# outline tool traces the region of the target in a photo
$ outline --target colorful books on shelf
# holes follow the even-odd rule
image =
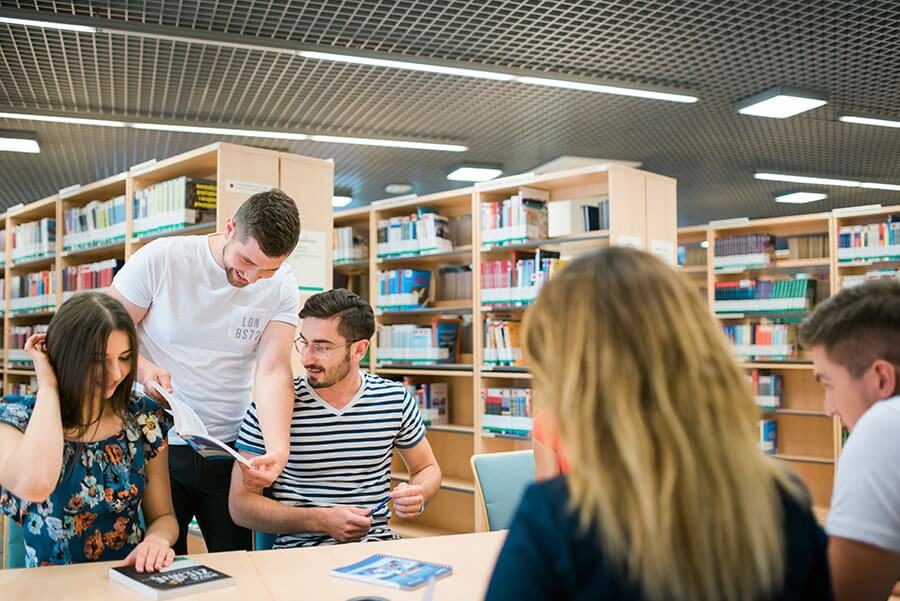
[[[56,222],[54,218],[44,218],[37,221],[14,225],[12,245],[12,263],[16,264],[48,257],[55,255],[56,228]]]
[[[107,260],[83,265],[63,267],[63,301],[80,292],[94,290],[106,290],[111,286],[115,275],[123,265],[123,261],[116,259]]]
[[[186,557],[177,557],[173,563],[157,572],[137,572],[134,566],[110,567],[108,573],[109,579],[150,598],[160,600],[176,598],[185,595],[193,595],[220,588],[233,585],[235,580],[230,576]]]
[[[773,410],[781,407],[784,400],[784,380],[783,375],[778,374],[774,374],[755,368],[753,368],[749,376],[752,394],[756,403],[761,409],[768,410]]]
[[[519,366],[525,364],[520,346],[520,335],[521,321],[489,318],[484,321],[484,363],[488,366]]]
[[[788,324],[737,324],[723,326],[726,335],[730,340],[734,348],[736,355],[743,358],[781,360],[793,358],[796,352],[796,326]]]
[[[333,263],[340,263],[364,260],[368,258],[368,241],[367,230],[356,226],[335,227],[334,232]]]
[[[379,363],[384,364],[407,363],[417,365],[433,365],[445,363],[458,363],[460,352],[460,333],[462,320],[458,318],[439,318],[432,321],[431,327],[412,324],[382,325],[379,331],[377,353]]]
[[[777,421],[774,419],[763,419],[759,421],[759,448],[763,453],[773,455],[778,452],[777,435]]]
[[[482,245],[487,247],[521,243],[533,240],[539,240],[548,238],[548,211],[547,204],[550,198],[549,191],[522,187],[517,193],[506,200],[482,203],[481,209],[482,225]]]
[[[714,270],[722,270],[763,268],[771,266],[774,262],[775,248],[775,238],[767,234],[751,234],[719,238],[715,240],[714,249]]]
[[[517,251],[512,253],[512,258],[507,260],[486,261],[482,265],[481,281],[482,287],[482,303],[488,305],[500,304],[507,305],[522,305],[529,304],[535,300],[541,288],[562,265],[559,252],[539,249],[535,252],[527,252]]]
[[[387,271],[380,271],[377,276],[379,285],[379,293],[375,305],[382,310],[395,310],[414,309],[424,305],[433,298],[431,291],[431,272],[426,270],[406,269],[396,269]]]
[[[33,366],[33,362],[24,349],[28,338],[34,334],[39,333],[46,333],[48,326],[47,324],[37,324],[28,326],[13,326],[9,328],[8,343],[6,353],[7,366],[12,369],[31,369]]]
[[[436,300],[440,301],[461,300],[469,300],[473,298],[472,281],[472,271],[470,266],[444,266],[439,269],[436,293]]]
[[[133,235],[137,237],[182,228],[204,222],[214,222],[216,217],[217,195],[217,186],[215,180],[205,180],[184,176],[150,185],[134,193],[133,202]]]
[[[533,425],[532,400],[532,388],[484,388],[482,392],[484,411],[482,418],[482,430],[489,433],[508,436],[523,437],[530,436]]]
[[[574,200],[556,200],[548,203],[548,237],[569,236],[609,228],[608,199],[599,197]]]
[[[752,312],[800,312],[809,311],[815,302],[816,282],[815,278],[800,277],[792,279],[747,279],[715,282],[715,313]]]
[[[432,254],[452,251],[453,247],[450,236],[450,231],[447,218],[421,207],[415,214],[379,220],[377,226],[377,242],[376,251],[378,259],[405,256],[414,256],[422,254]]]
[[[56,279],[54,271],[45,270],[41,271],[12,277],[10,283],[10,294],[11,298],[10,309],[12,315],[32,313],[50,312],[56,309]]]
[[[64,215],[65,232],[63,238],[63,248],[67,251],[71,251],[120,242],[124,241],[126,233],[126,199],[124,195],[105,201],[92,201],[82,207],[66,209]]]
[[[36,394],[37,390],[37,380],[36,376],[30,376],[25,379],[21,376],[17,376],[14,382],[10,379],[6,386],[6,394],[22,396],[31,396]],[[30,370],[32,366],[30,362],[26,367]]]
[[[430,581],[450,575],[453,571],[451,566],[379,554],[375,554],[367,558],[352,564],[336,568],[331,571],[332,576],[403,590],[412,590],[425,585]],[[370,598],[374,601],[375,597],[357,597],[361,600]],[[431,597],[426,594],[426,599]]]
[[[449,423],[449,385],[445,382],[415,383],[411,377],[406,377],[403,384],[418,403],[425,425],[441,425]]]
[[[864,274],[852,274],[844,275],[841,279],[842,288],[846,288],[860,285],[868,281],[883,279],[895,279],[900,280],[900,269],[878,269],[868,271]]]
[[[900,259],[900,214],[891,214],[885,222],[860,225],[841,226],[838,230],[838,261],[843,262]]]

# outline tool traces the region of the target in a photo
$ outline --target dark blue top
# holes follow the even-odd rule
[[[568,600],[591,601],[614,600],[645,600],[638,585],[628,579],[605,558],[599,544],[596,527],[584,534],[579,528],[577,516],[568,509],[569,495],[566,480],[562,477],[528,487],[514,518],[494,571],[486,597],[486,601]],[[772,597],[771,601],[832,600],[832,593],[826,553],[826,536],[809,509],[783,492],[784,520],[783,528],[786,542],[785,584],[780,594]],[[677,557],[678,549],[672,549],[673,558]]]
[[[122,431],[104,440],[84,443],[65,441],[61,474],[56,487],[47,500],[41,503],[24,501],[0,485],[0,514],[5,514],[23,527],[26,567],[124,559],[143,538],[143,529],[139,512],[146,480],[145,469],[147,461],[156,456],[166,439],[166,434],[171,426],[171,419],[151,398],[134,396],[129,400]],[[24,432],[34,409],[35,397],[9,396],[0,401],[0,422],[11,425]]]

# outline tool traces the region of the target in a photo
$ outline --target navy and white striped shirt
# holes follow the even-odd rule
[[[294,405],[290,436],[290,457],[285,468],[271,488],[272,496],[281,503],[298,507],[326,507],[338,505],[350,505],[365,508],[375,506],[389,494],[392,453],[394,448],[410,448],[419,443],[425,435],[425,429],[418,405],[402,384],[361,371],[362,385],[354,398],[340,411],[328,404],[300,377],[294,379]],[[250,405],[244,418],[236,444],[237,448],[250,454],[264,454],[264,445],[254,402]],[[328,533],[280,533],[274,548],[302,547],[337,543]],[[373,516],[372,526],[363,541],[396,539],[388,524],[391,512],[386,509]]]

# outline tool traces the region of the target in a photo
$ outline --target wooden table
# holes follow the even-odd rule
[[[406,599],[421,600],[425,587],[409,592],[329,576],[332,569],[355,562],[376,553],[392,554],[409,558],[451,564],[454,573],[436,582],[434,601],[482,599],[505,535],[505,531],[370,543],[361,543],[310,548],[247,553],[242,551],[223,553],[190,555],[193,559],[234,577],[236,585],[178,598],[188,601],[331,601],[344,601],[357,596],[383,597],[395,601]],[[108,579],[108,570],[118,562],[101,563],[14,570],[0,570],[0,599],[14,601],[146,601],[147,597]]]
[[[422,600],[424,587],[413,591],[402,591],[331,576],[330,571],[336,567],[348,565],[377,553],[401,556],[407,558],[449,564],[453,567],[453,574],[436,582],[433,600],[438,601],[478,600],[483,598],[497,557],[505,537],[505,531],[412,539],[372,543],[326,546],[314,548],[256,552],[249,555],[259,572],[273,601],[333,600],[345,601],[354,597],[367,596],[383,597],[395,601],[413,599]]]

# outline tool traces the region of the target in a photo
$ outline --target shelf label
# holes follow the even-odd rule
[[[64,199],[73,196],[77,194],[81,191],[81,184],[76,184],[64,188],[59,190],[58,194],[61,199]]]
[[[716,220],[712,220],[708,222],[708,227],[726,227],[749,224],[750,220],[748,217],[741,217],[737,218],[724,219]]]
[[[634,248],[639,250],[643,250],[643,240],[641,236],[637,236],[627,235],[622,234],[617,237],[616,241],[616,245]]]
[[[851,207],[836,208],[831,211],[835,217],[841,217],[870,214],[879,212],[883,209],[881,204],[874,204],[870,205]]]
[[[535,175],[532,171],[527,173],[512,175],[504,178],[500,178],[483,182],[474,183],[474,188],[477,190],[491,189],[499,187],[522,186],[533,182]]]
[[[144,172],[148,170],[153,167],[158,160],[154,158],[143,162],[133,166],[129,170],[130,175],[136,175]]]
[[[273,188],[273,185],[240,180],[228,179],[225,183],[225,187],[226,191],[241,194],[253,195],[254,194],[267,191]]]
[[[409,194],[371,202],[371,207],[378,209],[383,209],[401,206],[414,203],[418,199],[418,194]]]

